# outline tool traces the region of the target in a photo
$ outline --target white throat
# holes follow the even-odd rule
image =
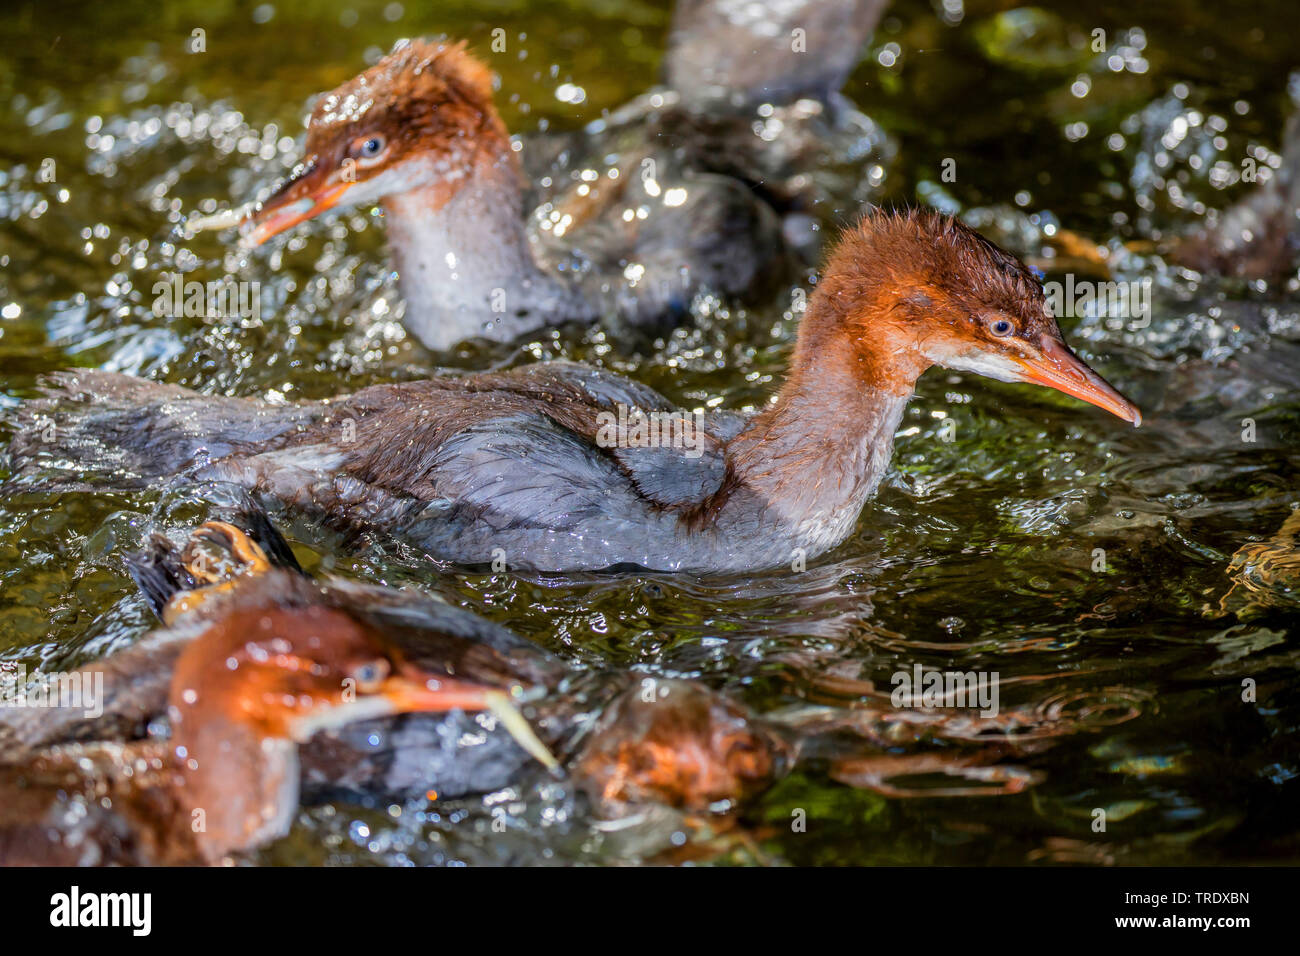
[[[405,302],[405,326],[428,348],[442,350],[473,336],[505,342],[532,330],[575,318],[589,320],[595,316],[576,288],[540,268],[534,258],[523,220],[521,189],[512,181],[513,170],[492,168],[472,177],[439,207],[437,185],[388,196],[385,201],[390,243],[399,273],[400,286]]]

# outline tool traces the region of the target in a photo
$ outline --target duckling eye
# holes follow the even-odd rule
[[[990,328],[993,334],[1000,337],[1009,335],[1013,331],[1014,327],[1012,322],[1004,318],[994,320],[991,324]]]
[[[375,134],[359,138],[354,144],[352,151],[356,157],[362,160],[374,160],[378,158],[385,152],[387,145],[386,139],[381,135]]]
[[[374,691],[388,675],[390,668],[388,662],[382,658],[360,664],[351,670],[349,676],[354,679],[358,690],[365,692]]]

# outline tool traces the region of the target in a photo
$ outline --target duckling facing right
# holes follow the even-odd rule
[[[433,669],[413,665],[389,634],[345,608],[322,601],[289,572],[274,572],[263,551],[234,526],[213,521],[198,530],[183,556],[156,542],[152,554],[132,564],[140,583],[172,628],[132,654],[132,663],[146,665],[153,675],[127,682],[133,692],[166,684],[166,712],[172,729],[168,740],[66,743],[21,754],[10,748],[0,764],[0,865],[214,864],[286,833],[299,803],[299,749],[321,730],[389,714],[453,710],[496,710],[542,760],[551,759],[510,705],[507,691],[466,679],[454,656]],[[204,583],[198,591],[179,591],[179,576]],[[130,673],[120,660],[110,665],[115,676]],[[116,704],[139,708],[144,701],[118,698]]]
[[[772,569],[821,555],[846,539],[889,466],[895,431],[920,376],[932,365],[1060,390],[1137,424],[1140,411],[1070,351],[1048,309],[1041,284],[1020,261],[952,218],[924,210],[895,214],[873,210],[843,236],[807,306],[787,379],[772,403],[750,417],[718,410],[692,417],[649,388],[596,368],[557,361],[497,372],[376,386],[337,400],[274,405],[206,395],[119,375],[88,371],[57,377],[47,396],[8,412],[16,427],[7,455],[17,482],[131,485],[182,472],[203,480],[227,481],[310,510],[350,528],[375,528],[413,541],[439,559],[484,566],[503,556],[510,567],[559,572],[629,568],[710,573]]]
[[[838,712],[820,707],[769,720],[697,681],[571,669],[542,649],[485,619],[414,592],[304,575],[266,515],[248,501],[227,520],[207,520],[179,548],[158,535],[128,567],[165,625],[129,648],[83,670],[110,675],[103,719],[90,720],[73,711],[44,710],[35,715],[0,709],[0,792],[0,863],[74,864],[213,863],[256,847],[284,833],[299,796],[313,801],[345,794],[388,799],[464,796],[522,784],[532,768],[562,766],[599,816],[614,817],[654,804],[691,814],[725,814],[755,798],[807,758],[844,783],[906,795],[891,778],[939,772],[970,781],[954,794],[1015,793],[1036,781],[1036,774],[1003,762],[1007,748],[882,756],[899,742],[898,713],[887,707]],[[941,733],[944,718],[908,713],[919,734]],[[158,737],[163,717],[171,723],[170,737]],[[204,812],[204,827],[192,827],[196,809]]]

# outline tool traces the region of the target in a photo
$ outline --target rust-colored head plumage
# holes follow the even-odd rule
[[[240,726],[261,736],[302,740],[320,727],[387,713],[489,707],[494,689],[424,670],[410,663],[393,641],[345,608],[330,605],[324,592],[298,570],[271,567],[263,549],[238,527],[226,522],[208,521],[193,532],[185,546],[174,552],[179,563],[172,572],[185,572],[195,583],[193,590],[178,592],[163,610],[168,624],[199,629],[199,634],[180,654],[172,678],[170,701],[182,737],[191,737],[203,728]]]
[[[413,151],[449,150],[460,140],[486,133],[504,135],[504,130],[492,102],[492,75],[489,69],[467,52],[466,44],[417,40],[400,41],[391,53],[378,63],[319,99],[308,124],[307,153],[321,161],[353,159],[361,170],[392,165]],[[363,148],[372,137],[382,137],[388,142],[370,154]]]
[[[397,647],[344,611],[312,603],[266,601],[272,584],[291,585],[287,572],[271,572],[266,579],[251,581],[202,610],[211,621],[202,634],[181,653],[173,678],[170,699],[184,732],[192,729],[187,725],[216,718],[270,737],[303,740],[318,728],[372,716],[418,710],[485,709],[490,689],[424,672],[408,663]]]
[[[504,125],[492,102],[492,72],[468,52],[465,44],[417,40],[402,40],[386,58],[320,98],[309,120],[304,159],[297,170],[248,223],[254,245],[333,207],[378,202],[390,196],[427,189],[434,209],[446,202],[471,176],[485,168],[504,167],[505,175],[517,175],[517,162]]]
[[[840,236],[816,290],[801,332],[796,366],[813,366],[816,354],[834,350],[848,355],[869,385],[901,394],[909,392],[920,374],[931,365],[974,372],[1005,381],[1036,382],[1096,404],[1133,423],[1141,421],[1138,411],[1070,352],[1048,307],[1041,283],[1019,259],[950,216],[926,208],[894,212],[872,208]]]
[[[821,286],[843,310],[847,321],[870,324],[880,320],[882,310],[928,324],[949,324],[960,328],[974,338],[988,341],[1006,336],[1007,332],[990,328],[994,323],[971,320],[995,316],[1010,320],[1019,334],[1031,337],[1056,326],[1047,310],[1041,283],[1019,259],[952,217],[930,209],[884,210],[872,207],[856,223],[843,231],[827,264]]]

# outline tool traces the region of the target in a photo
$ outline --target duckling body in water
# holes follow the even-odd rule
[[[157,534],[128,566],[165,626],[77,675],[110,674],[117,685],[104,707],[104,721],[61,708],[36,715],[0,711],[5,757],[0,764],[0,862],[89,865],[215,862],[284,834],[301,791],[313,799],[346,795],[387,798],[458,797],[522,783],[531,764],[558,765],[510,700],[520,701],[600,814],[651,801],[696,812],[742,798],[783,775],[793,748],[780,732],[741,706],[690,680],[658,680],[648,698],[634,675],[571,670],[550,654],[498,625],[415,592],[305,576],[263,513],[245,508],[230,521],[207,521],[179,548]],[[472,713],[489,710],[492,719],[478,723]],[[171,726],[164,738],[156,728],[165,717]],[[440,711],[427,722],[405,718]]]
[[[245,224],[246,242],[254,245],[337,206],[382,204],[404,300],[404,325],[429,348],[444,349],[471,336],[506,342],[543,327],[602,319],[658,333],[681,321],[701,290],[746,302],[760,301],[792,272],[796,260],[817,261],[819,220],[832,219],[842,202],[866,199],[858,180],[869,165],[878,187],[889,147],[876,126],[834,95],[852,67],[883,6],[878,0],[859,0],[850,7],[814,0],[775,12],[807,35],[800,41],[742,30],[701,33],[691,23],[733,17],[730,3],[686,3],[679,10],[665,69],[670,86],[655,90],[576,133],[538,134],[513,142],[493,104],[491,72],[461,44],[402,41],[379,63],[320,98],[310,119],[302,164]],[[693,68],[703,58],[716,64],[709,72]],[[762,83],[756,80],[754,62],[763,62]]]
[[[377,386],[340,399],[274,406],[235,398],[215,398],[121,375],[85,371],[55,378],[49,398],[19,407],[8,459],[18,480],[50,480],[45,465],[73,466],[73,476],[129,485],[183,472],[204,480],[229,481],[355,527],[376,527],[402,535],[439,558],[476,566],[504,558],[510,567],[559,572],[634,567],[666,571],[729,572],[778,567],[823,553],[845,540],[888,467],[896,428],[919,376],[932,365],[1056,388],[1138,424],[1140,412],[1069,351],[1045,305],[1042,287],[1021,262],[949,217],[926,211],[893,214],[875,211],[845,233],[807,307],[787,380],[769,406],[750,417],[724,412],[690,416],[644,386],[598,369],[569,363],[545,363],[507,371]]]
[[[106,668],[127,686],[115,689],[112,710],[119,722],[125,712],[160,717],[164,702],[171,730],[168,740],[65,742],[32,751],[9,747],[0,766],[0,860],[5,865],[213,864],[286,833],[299,799],[299,747],[323,729],[397,713],[510,708],[498,673],[492,683],[476,683],[451,673],[448,663],[430,670],[412,664],[390,637],[350,609],[316,599],[292,581],[295,571],[277,572],[237,529],[216,522],[201,529],[232,557],[238,575],[212,574],[205,599],[177,591],[166,553],[142,564],[143,584],[156,595],[169,595],[163,610],[172,627]],[[51,727],[25,726],[59,738],[71,728],[57,719]],[[246,571],[245,558],[258,566]]]
[[[686,814],[724,815],[777,782],[806,758],[846,783],[904,795],[901,776],[942,773],[969,780],[953,794],[1016,792],[1033,783],[1035,774],[1003,763],[1005,748],[883,755],[899,746],[899,714],[887,700],[850,711],[802,707],[765,717],[698,681],[572,667],[493,622],[414,591],[304,575],[265,514],[247,502],[228,520],[209,520],[179,547],[157,534],[127,566],[165,626],[79,673],[111,674],[113,690],[97,720],[59,709],[29,715],[0,708],[0,786],[19,794],[0,808],[0,858],[7,863],[109,863],[214,862],[280,836],[301,792],[305,802],[352,797],[387,800],[456,798],[530,784],[543,765],[562,768],[596,816],[610,818],[664,806]],[[969,730],[963,716],[917,715],[917,737],[951,733],[955,746]],[[194,810],[210,808],[207,831],[186,832]],[[303,683],[344,691],[309,704]],[[1015,713],[1005,726],[1023,730],[1028,714]],[[277,741],[252,746],[250,734]]]
[[[487,68],[460,45],[403,42],[379,63],[320,99],[309,122],[304,158],[297,172],[246,224],[247,242],[257,244],[334,206],[382,203],[405,306],[404,323],[428,348],[443,349],[471,336],[506,342],[530,331],[570,321],[589,323],[612,313],[635,326],[666,327],[686,312],[696,291],[707,289],[726,296],[754,297],[787,271],[780,221],[772,209],[741,180],[690,168],[677,179],[648,156],[625,156],[576,201],[546,220],[544,233],[529,233],[526,211],[528,188],[518,152],[492,102],[492,77]]]

